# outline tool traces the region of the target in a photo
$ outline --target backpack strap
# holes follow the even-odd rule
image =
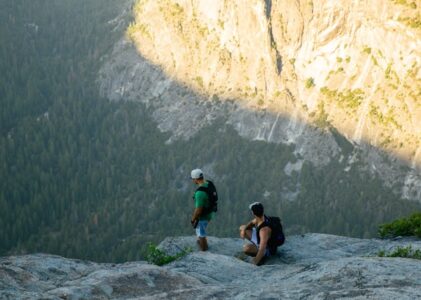
[[[197,191],[205,192],[208,198],[207,203],[208,204],[203,207],[202,215],[207,215],[209,213],[210,199],[210,189],[207,187],[203,186],[199,186],[196,190],[193,196],[193,199],[195,199],[195,195]]]
[[[217,212],[217,205],[218,197],[217,193],[216,188],[212,181],[208,180],[206,180],[207,184],[207,186],[199,186],[196,191],[201,191],[206,193],[207,197],[207,204],[204,208],[202,214],[203,215],[207,215],[213,212]]]
[[[198,191],[202,191],[209,195],[209,188],[204,186],[201,186],[197,188],[196,191],[196,192]]]

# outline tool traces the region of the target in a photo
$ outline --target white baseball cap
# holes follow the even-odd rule
[[[191,171],[191,179],[198,179],[203,178],[203,173],[201,169],[195,169]]]

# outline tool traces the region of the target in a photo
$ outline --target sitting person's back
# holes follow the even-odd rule
[[[279,217],[268,217],[264,215],[264,209],[262,204],[258,202],[254,202],[249,207],[255,218],[245,225],[240,225],[240,235],[242,239],[247,239],[252,243],[244,245],[244,253],[251,256],[254,256],[253,261],[256,265],[260,265],[267,256],[275,255],[277,251],[277,247],[283,244],[285,239]]]

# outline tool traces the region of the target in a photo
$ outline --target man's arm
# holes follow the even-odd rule
[[[245,225],[241,225],[239,229],[240,230],[240,234],[241,238],[245,239],[245,231],[248,230],[252,229],[253,225],[254,227],[256,222],[255,219],[254,219],[249,222],[249,223]]]
[[[271,229],[268,226],[261,228],[260,231],[259,230],[260,242],[257,255],[256,256],[253,260],[254,265],[258,265],[261,260],[265,255],[268,241],[271,233]]]
[[[201,191],[196,191],[194,195],[195,201],[195,209],[193,212],[191,221],[193,222],[199,219],[204,209],[207,197],[207,195],[205,192]]]
[[[245,226],[246,231],[247,230],[252,229],[253,227],[254,225],[255,227],[256,221],[255,219],[252,220]]]
[[[198,220],[200,216],[203,211],[203,206],[199,206],[201,207],[196,207],[194,211],[193,212],[192,218],[191,221],[193,222],[197,220],[197,218]]]

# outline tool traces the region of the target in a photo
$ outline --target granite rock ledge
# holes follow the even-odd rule
[[[154,266],[143,261],[119,264],[101,263],[70,259],[52,255],[38,254],[4,257],[0,258],[0,299],[7,299],[248,299],[255,297],[270,299],[400,299],[414,299],[421,298],[421,261],[412,259],[398,258],[384,258],[376,256],[380,250],[389,252],[396,248],[411,245],[413,249],[421,249],[421,240],[412,238],[399,238],[392,240],[360,239],[313,233],[304,235],[290,236],[284,246],[279,249],[277,255],[260,267],[253,266],[240,254],[243,240],[234,238],[209,238],[209,251],[205,253],[196,250],[194,236],[166,238],[158,247],[172,256],[188,247],[193,247],[193,252],[163,267]]]

